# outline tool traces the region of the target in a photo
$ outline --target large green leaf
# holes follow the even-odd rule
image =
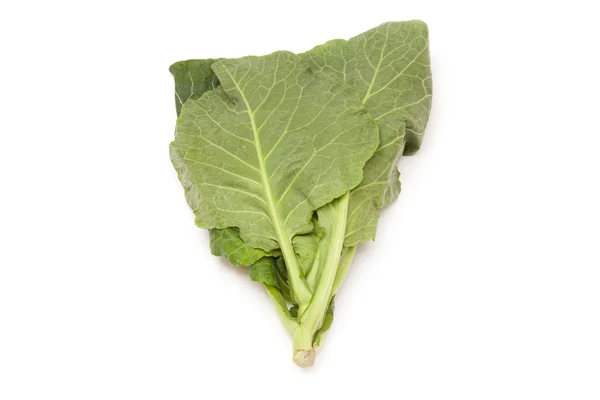
[[[286,52],[278,52],[268,56],[217,61],[212,66],[222,86],[196,99],[188,99],[178,120],[175,139],[171,146],[171,157],[186,191],[188,201],[195,212],[197,224],[204,228],[238,227],[242,238],[250,245],[268,251],[278,248],[284,238],[291,239],[295,234],[311,232],[312,226],[310,219],[313,211],[356,186],[362,180],[362,168],[378,144],[377,130],[353,90],[323,74],[314,74],[298,57]]]
[[[345,81],[359,92],[361,99],[377,123],[380,133],[380,146],[365,166],[363,182],[351,192],[345,246],[352,246],[359,242],[374,239],[379,215],[377,210],[390,204],[397,198],[400,191],[399,173],[397,169],[397,161],[402,153],[411,154],[417,151],[421,144],[431,105],[431,74],[429,66],[428,33],[427,26],[422,21],[388,22],[349,40],[333,40],[301,54],[314,70],[323,71]],[[206,71],[214,60],[189,60],[174,64],[181,70],[199,70],[191,74],[183,73],[175,74],[176,90],[185,95],[193,91],[196,96],[202,94],[202,90],[214,87],[216,83],[214,74]]]
[[[241,238],[249,245],[267,252],[281,247],[288,269],[294,270],[294,276],[301,276],[291,241],[295,235],[310,232],[313,228],[310,220],[314,210],[332,201],[360,183],[362,179],[362,169],[378,145],[378,131],[354,90],[328,74],[313,72],[299,57],[287,52],[278,52],[267,56],[218,61],[211,65],[221,85],[196,99],[192,97],[185,102],[178,120],[175,139],[171,146],[171,158],[186,192],[188,203],[195,213],[197,226],[210,229],[239,228]]]
[[[347,273],[358,242],[374,239],[380,209],[393,202],[401,191],[397,161],[402,154],[414,154],[420,147],[431,104],[431,79],[426,25],[419,21],[386,23],[349,40],[334,40],[295,57],[291,53],[281,52],[263,57],[248,57],[236,60],[190,60],[174,64],[170,69],[175,78],[178,119],[176,138],[171,147],[172,158],[199,226],[210,229],[213,254],[222,255],[235,265],[251,265],[251,278],[264,284],[284,324],[293,337],[295,360],[301,366],[310,365],[314,359],[313,347],[318,347],[333,318],[333,298]],[[377,149],[359,151],[355,145],[368,146],[374,136],[368,120],[374,121],[380,138]],[[362,179],[354,180],[361,171],[356,162],[362,167]]]
[[[386,23],[348,40],[333,40],[302,54],[315,70],[324,71],[336,76],[352,86],[359,94],[363,102],[378,125],[380,133],[380,146],[364,168],[364,178],[360,185],[351,192],[345,246],[352,246],[358,242],[374,239],[379,216],[377,210],[393,202],[400,192],[399,174],[396,165],[401,153],[412,154],[420,147],[430,110],[432,89],[428,47],[428,32],[426,24],[420,21]]]
[[[432,89],[428,43],[428,27],[423,21],[414,20],[402,22],[388,22],[348,40],[337,39],[316,47],[303,54],[315,70],[323,70],[336,75],[357,90],[363,102],[382,130],[381,147],[389,143],[386,139],[395,139],[394,132],[398,131],[406,123],[406,143],[405,154],[413,154],[420,147],[429,115]]]

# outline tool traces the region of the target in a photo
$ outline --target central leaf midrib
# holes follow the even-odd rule
[[[310,301],[310,292],[305,282],[301,279],[300,271],[291,242],[291,239],[281,222],[281,218],[275,203],[269,178],[263,156],[261,147],[259,131],[256,124],[254,114],[244,93],[229,71],[225,69],[234,84],[244,103],[249,117],[254,138],[254,143],[259,165],[259,170],[267,199],[267,203],[269,207],[269,211],[282,252],[289,272],[290,285],[294,288],[293,292],[298,298],[296,300],[301,304],[308,304]]]

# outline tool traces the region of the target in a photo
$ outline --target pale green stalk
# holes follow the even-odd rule
[[[329,304],[336,279],[344,242],[348,209],[349,193],[345,193],[343,196],[326,206],[334,208],[335,218],[334,230],[329,233],[330,237],[327,254],[323,255],[325,259],[319,281],[314,291],[309,305],[298,314],[298,326],[294,332],[293,337],[294,361],[301,366],[311,365],[314,360],[314,350],[313,346],[315,335],[321,326]]]

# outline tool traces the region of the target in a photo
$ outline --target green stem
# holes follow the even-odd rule
[[[335,295],[341,286],[346,277],[355,255],[357,245],[343,248],[340,264],[338,268],[333,287],[331,294],[331,298]]]
[[[268,294],[275,308],[277,314],[285,328],[289,333],[293,335],[297,328],[298,324],[296,320],[290,314],[282,294],[278,288],[269,285],[265,285]]]
[[[321,255],[326,257],[325,263],[318,283],[314,292],[310,303],[303,313],[298,316],[299,323],[304,329],[312,334],[314,340],[314,334],[320,327],[328,307],[337,273],[344,242],[349,200],[349,193],[347,192],[333,203],[336,215],[336,223],[331,233],[331,239],[329,243],[327,254]]]
[[[354,257],[356,249],[356,245],[352,246],[346,248],[345,246],[342,252],[340,263],[334,283],[329,302],[331,303],[334,297],[339,289],[345,278],[348,272],[350,266]],[[327,329],[324,323],[317,332],[315,337],[313,347],[314,345],[315,350],[320,347],[324,339],[325,334]]]
[[[296,255],[291,242],[286,232],[284,235],[284,229],[280,229],[281,233],[279,236],[280,240],[280,246],[286,265],[291,292],[293,297],[299,305],[301,307],[305,307],[310,301],[311,293],[304,279],[296,257]]]
[[[313,293],[310,303],[306,306],[300,305],[297,318],[298,324],[293,334],[294,363],[302,367],[306,367],[312,365],[314,361],[316,340],[320,341],[322,336],[320,332],[327,312],[333,297],[342,283],[348,271],[356,250],[356,246],[344,247],[350,193],[345,193],[344,195],[330,203],[318,212],[321,223],[325,223],[327,227],[326,240],[320,244],[318,255],[307,279],[308,284]]]
[[[318,246],[314,261],[306,277],[307,284],[310,290],[314,290],[315,283],[316,281],[320,263],[320,246]]]

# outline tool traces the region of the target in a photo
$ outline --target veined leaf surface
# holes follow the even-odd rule
[[[345,245],[351,246],[359,242],[374,239],[379,215],[377,210],[390,204],[398,197],[401,185],[396,164],[401,154],[413,154],[420,146],[430,110],[432,89],[429,59],[427,26],[422,21],[389,22],[348,40],[333,40],[300,55],[311,65],[313,70],[326,72],[344,81],[354,88],[378,125],[380,133],[380,146],[365,166],[363,179],[360,185],[353,190],[350,200],[347,231]],[[212,89],[218,82],[209,67],[215,60],[189,60],[174,64],[180,72],[174,74],[176,85],[176,98],[201,95],[203,91]],[[188,70],[197,72],[188,74]]]
[[[380,133],[380,146],[364,168],[364,178],[360,185],[351,192],[345,246],[351,246],[359,242],[374,239],[379,214],[377,210],[393,202],[400,192],[399,174],[396,165],[401,153],[412,154],[419,150],[430,110],[432,89],[428,45],[428,30],[426,24],[420,21],[388,22],[348,40],[333,40],[312,49],[302,55],[311,65],[314,70],[330,73],[352,86],[357,92],[378,126]]]
[[[175,139],[171,146],[171,158],[186,192],[188,202],[195,213],[197,225],[204,228],[238,227],[242,238],[247,244],[268,252],[291,243],[292,236],[312,231],[310,219],[314,210],[328,203],[359,184],[362,179],[362,168],[378,146],[377,128],[352,88],[324,73],[314,73],[299,57],[287,52],[279,52],[266,56],[217,61],[211,65],[221,85],[198,98],[190,98],[185,102],[178,120]]]
[[[172,65],[169,69],[175,80],[175,96],[176,110],[178,117],[184,103],[190,98],[199,98],[204,92],[215,89],[219,84],[215,74],[211,67],[214,62],[218,61],[218,59],[196,59],[177,62]]]
[[[215,229],[211,230],[210,239],[210,246],[212,254],[216,256],[224,256],[232,265],[241,266],[250,266],[265,256],[279,256],[281,252],[275,251],[268,253],[260,249],[254,248],[246,244],[241,238],[237,228],[228,228],[226,229]]]

